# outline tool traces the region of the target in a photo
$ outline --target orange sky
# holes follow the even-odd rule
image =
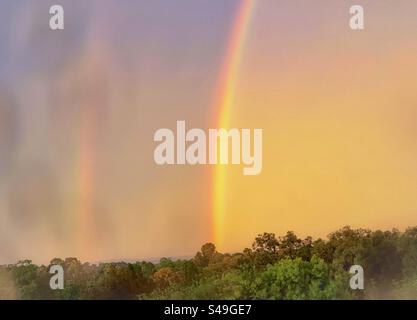
[[[65,32],[52,34],[48,27],[49,0],[15,2],[8,0],[0,3],[0,114],[8,125],[0,129],[0,263],[9,263],[25,258],[44,263],[55,257],[76,256],[83,260],[136,259],[170,256],[192,255],[217,232],[217,245],[221,251],[242,250],[261,232],[283,233],[290,229],[302,236],[324,236],[345,224],[368,228],[403,228],[417,224],[417,128],[415,122],[417,115],[417,4],[414,0],[390,1],[360,1],[365,7],[365,31],[354,32],[348,28],[350,1],[259,0],[249,15],[239,15],[240,1],[206,1],[182,0],[181,4],[162,0],[123,3],[113,0],[93,0],[75,5],[71,0],[62,0],[67,17]],[[225,166],[223,172],[218,221],[214,220],[217,197],[213,199],[214,168],[209,166],[158,166],[153,162],[154,132],[161,128],[175,129],[176,121],[185,119],[187,126],[207,129],[213,126],[213,116],[218,117],[218,124],[228,127],[263,129],[263,170],[259,176],[243,176],[240,166]],[[227,121],[219,118],[223,97],[227,97]]]
[[[412,40],[417,29],[417,25],[404,11],[406,6],[371,5],[367,2],[366,30],[353,33],[346,25],[347,20],[342,18],[346,5],[315,6],[315,10],[306,10],[299,17],[300,1],[287,6],[285,14],[279,4],[268,1],[257,8],[242,69],[231,127],[258,127],[264,129],[264,162],[262,176],[242,177],[238,170],[228,170],[226,205],[222,248],[237,249],[250,242],[255,235],[266,230],[281,233],[291,229],[302,235],[325,236],[331,231],[347,224],[357,227],[390,229],[394,227],[403,228],[417,223],[417,127],[414,120],[417,113],[417,42]],[[296,17],[305,19],[308,29],[301,31],[300,22]],[[402,12],[405,18],[392,21],[394,17],[400,17]]]

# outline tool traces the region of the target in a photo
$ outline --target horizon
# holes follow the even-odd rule
[[[111,258],[111,257],[96,261],[84,260],[85,261],[79,260],[76,256],[56,257],[50,258],[48,262],[42,262],[30,259],[22,258],[14,262],[6,263],[0,263],[0,266],[14,265],[21,261],[28,260],[37,265],[44,266],[49,265],[52,260],[57,258],[60,259],[75,258],[83,264],[86,263],[93,265],[97,265],[111,263],[127,263],[146,262],[150,262],[157,265],[162,259],[169,259],[173,261],[184,260],[189,260],[194,258],[196,254],[204,244],[211,243],[217,247],[215,243],[209,242],[201,244],[193,253],[168,255],[157,257],[127,257]],[[331,234],[337,231],[343,230],[345,228],[350,228],[353,230],[365,230],[373,232],[381,231],[384,232],[390,232],[397,231],[403,234],[407,229],[417,228],[417,225],[413,226],[409,226],[403,229],[393,228],[384,230],[359,227],[355,228],[349,225],[345,225],[332,231],[323,237],[311,237],[313,242],[320,239],[328,241]],[[222,252],[218,252],[224,255],[233,255],[242,253],[244,249],[252,247],[253,242],[235,251]],[[253,236],[259,236],[265,233],[271,233],[278,237],[284,236],[288,233],[294,233],[298,238],[300,235],[289,229],[285,234],[278,234],[266,231],[262,233]],[[309,235],[299,237],[301,239],[306,239]]]

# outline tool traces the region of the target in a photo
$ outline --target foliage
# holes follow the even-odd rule
[[[123,262],[94,264],[82,263],[77,258],[53,259],[48,266],[37,266],[29,260],[21,261],[13,265],[0,266],[0,299],[175,299],[367,299],[382,298],[417,299],[417,228],[410,228],[402,233],[397,230],[387,231],[374,231],[345,227],[330,234],[327,240],[307,238],[301,240],[292,231],[278,238],[272,233],[264,233],[257,236],[251,247],[234,254],[219,253],[213,243],[205,243],[194,257],[188,260],[175,260],[163,257],[158,264],[144,261],[132,263]],[[355,264],[361,265],[365,271],[365,291],[354,291],[349,288],[349,268]],[[65,286],[63,290],[50,290],[49,285],[50,276],[49,267],[56,264],[63,266],[65,277]]]

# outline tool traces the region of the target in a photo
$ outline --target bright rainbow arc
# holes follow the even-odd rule
[[[247,35],[251,20],[257,0],[241,0],[235,17],[225,58],[219,82],[219,90],[216,96],[215,109],[217,110],[216,119],[216,124],[218,128],[228,128],[230,124],[230,120],[231,114],[234,104],[240,66],[244,51]],[[213,238],[217,246],[221,246],[223,242],[224,221],[226,206],[225,200],[226,184],[226,178],[225,165],[218,164],[214,167],[213,180],[213,214]],[[220,152],[228,152],[228,150],[220,150]]]

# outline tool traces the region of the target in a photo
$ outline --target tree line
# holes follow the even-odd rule
[[[325,239],[299,238],[293,231],[277,238],[273,233],[260,234],[256,237],[251,247],[235,254],[219,253],[213,243],[205,243],[192,259],[177,260],[162,258],[157,264],[145,261],[91,264],[87,262],[83,263],[76,258],[54,259],[47,265],[36,266],[29,260],[20,261],[16,264],[0,266],[0,299],[417,299],[417,227],[409,228],[403,232],[394,229],[390,231],[354,229],[347,226],[332,233]],[[364,270],[365,290],[352,290],[349,285],[349,270],[352,265],[361,265]],[[63,267],[65,276],[65,285],[63,290],[51,290],[49,283],[51,277],[49,267],[58,264]]]

